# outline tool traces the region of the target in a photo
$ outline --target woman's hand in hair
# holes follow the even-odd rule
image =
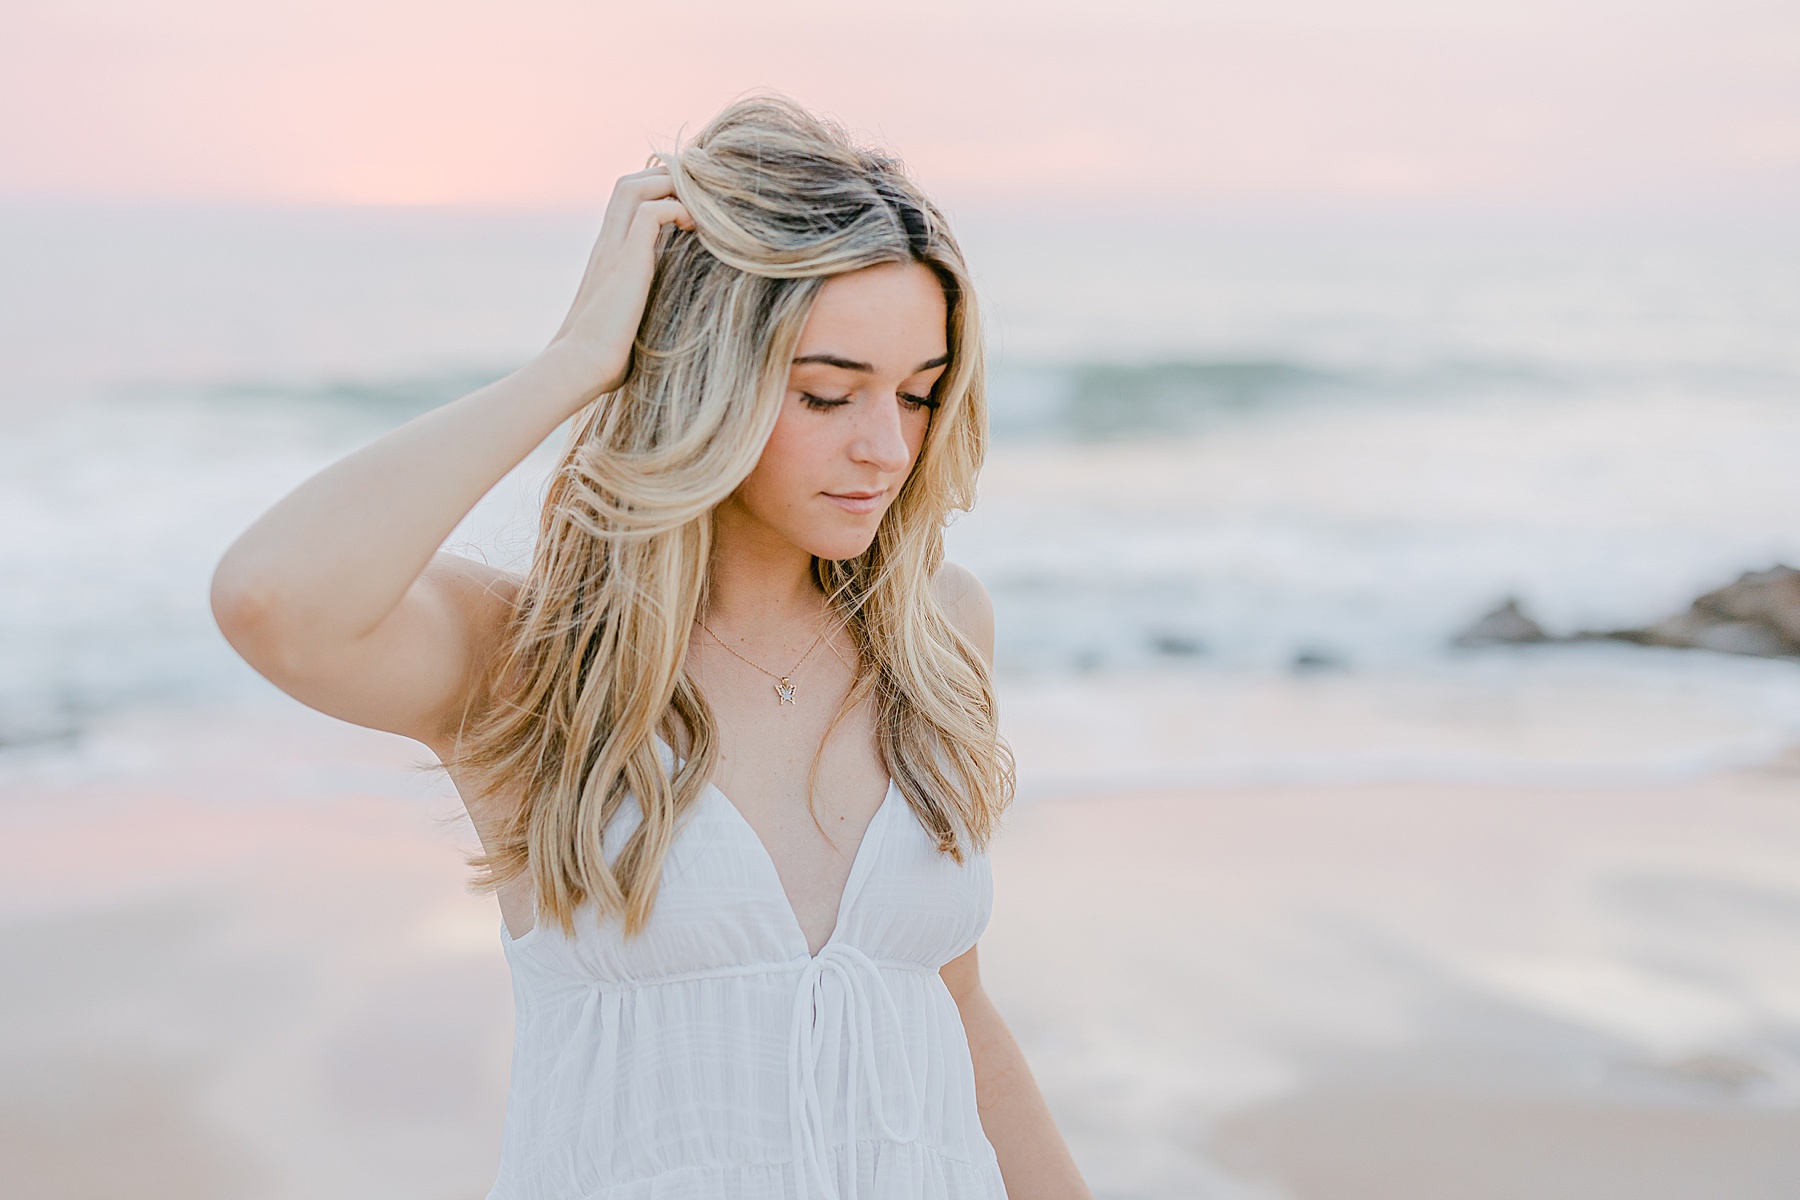
[[[438,551],[455,527],[489,489],[567,419],[618,383],[627,367],[653,273],[657,238],[664,224],[692,225],[663,168],[627,175],[617,186],[570,315],[548,349],[501,379],[408,422],[325,469],[273,506],[228,550],[213,577],[212,602],[221,630],[246,661],[283,690],[322,712],[446,748],[460,727],[499,647],[519,580],[507,573]]]
[[[582,280],[568,314],[551,344],[552,351],[573,357],[592,373],[595,396],[613,390],[623,382],[653,277],[657,245],[663,226],[670,224],[692,231],[693,220],[675,194],[669,169],[660,164],[620,178],[615,187]]]

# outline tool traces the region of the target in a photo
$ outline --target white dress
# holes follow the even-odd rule
[[[724,794],[710,785],[686,817],[664,864],[658,899],[645,931],[633,940],[584,909],[572,938],[545,921],[515,940],[501,933],[512,971],[516,1009],[514,1057],[498,1178],[488,1200],[1005,1200],[998,1164],[979,1123],[969,1049],[959,1013],[937,969],[975,944],[991,913],[991,876],[985,855],[967,853],[962,866],[939,851],[892,782],[856,853],[830,940],[815,957],[786,897],[775,866],[753,829]],[[615,856],[640,816],[629,803],[607,831],[605,852]]]

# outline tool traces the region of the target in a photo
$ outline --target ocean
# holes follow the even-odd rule
[[[994,440],[978,506],[949,530],[951,554],[982,576],[995,597],[1003,687],[1027,785],[1058,791],[1124,775],[1173,782],[1374,777],[1621,778],[1702,770],[1776,755],[1800,730],[1800,673],[1793,664],[1611,646],[1454,652],[1453,634],[1510,595],[1556,632],[1646,624],[1744,571],[1800,557],[1800,232],[1638,220],[1181,213],[1123,224],[1102,214],[974,212],[959,226],[990,318]],[[225,648],[205,610],[208,570],[233,536],[281,492],[358,443],[519,363],[555,326],[584,259],[594,215],[455,211],[13,206],[0,231],[0,765],[79,755],[84,730],[121,711],[254,703],[268,691]],[[547,449],[509,478],[457,534],[456,545],[498,561],[523,562]],[[1100,696],[1114,720],[1087,722],[1088,702]],[[1172,730],[1159,711],[1207,713]]]

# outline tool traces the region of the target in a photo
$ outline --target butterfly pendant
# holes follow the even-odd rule
[[[795,704],[795,687],[788,678],[781,678],[773,686],[778,698],[778,704]]]

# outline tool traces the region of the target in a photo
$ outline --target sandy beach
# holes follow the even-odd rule
[[[1793,1033],[1800,1014],[1800,858],[1800,762],[1656,788],[1569,789],[1406,783],[1221,790],[1085,797],[1022,809],[998,858],[1002,905],[984,949],[989,983],[1026,1035],[1097,1189],[1114,1196],[1287,1196],[1308,1200],[1790,1196],[1800,1175],[1800,1092]]]
[[[987,984],[1020,1036],[1097,1195],[1113,1199],[1508,1200],[1789,1196],[1800,1169],[1800,755],[1769,766],[1650,786],[1506,786],[1422,781],[1065,792],[1021,799],[995,851],[997,910],[981,948]],[[99,732],[75,766],[53,755],[8,777],[0,829],[16,860],[0,884],[0,954],[9,965],[0,1053],[0,1197],[473,1198],[483,1194],[496,1158],[509,1052],[510,997],[492,902],[466,892],[460,854],[469,841],[442,780],[409,744],[273,704],[234,712],[144,714]]]

